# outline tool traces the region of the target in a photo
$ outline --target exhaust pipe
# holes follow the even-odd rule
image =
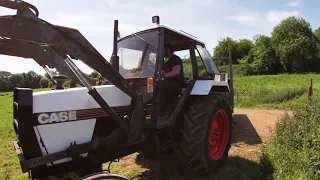
[[[114,23],[114,29],[113,44],[113,49],[112,56],[110,62],[113,68],[115,68],[116,71],[119,72],[119,58],[117,54],[117,39],[119,34],[118,27],[118,20],[115,20]]]

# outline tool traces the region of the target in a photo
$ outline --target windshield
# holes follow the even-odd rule
[[[206,69],[209,74],[218,74],[220,73],[217,67],[208,51],[203,47],[199,45],[196,45],[196,47],[202,59],[204,64],[205,64]]]
[[[127,38],[118,42],[119,69],[119,73],[126,79],[131,78],[142,78],[153,77],[154,73],[157,53],[158,39],[158,31],[154,30],[156,31],[151,31],[143,33],[138,34],[134,36]]]

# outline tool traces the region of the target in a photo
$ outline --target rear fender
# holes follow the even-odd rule
[[[227,92],[230,92],[230,89],[228,83],[224,81],[206,80],[197,80],[190,94],[191,95],[208,95],[212,90],[215,91],[215,89],[227,89]]]

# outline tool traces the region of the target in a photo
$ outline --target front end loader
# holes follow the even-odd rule
[[[109,62],[102,56],[78,30],[52,24],[39,18],[39,10],[34,6],[21,0],[1,0],[0,6],[17,10],[16,15],[8,16],[0,16],[0,54],[33,59],[46,70],[53,68],[57,69],[60,74],[52,75],[52,79],[59,83],[59,88],[50,91],[36,92],[29,88],[15,88],[13,102],[13,125],[17,140],[12,143],[19,158],[22,172],[29,173],[31,179],[127,179],[123,177],[104,172],[102,164],[114,161],[132,153],[139,152],[148,156],[159,157],[161,167],[181,167],[196,174],[206,174],[218,170],[223,164],[228,156],[232,135],[233,90],[232,70],[231,66],[232,60],[231,55],[217,60],[229,60],[230,73],[221,73],[203,43],[193,36],[184,32],[175,30],[159,24],[160,20],[159,16],[155,16],[151,19],[157,26],[119,38],[118,21],[114,21],[114,38],[112,55]],[[164,78],[162,72],[165,61],[164,55],[164,44],[170,44],[175,52],[184,51],[188,52],[189,59],[183,59],[183,64],[186,74],[183,88],[166,107],[162,105],[162,98]],[[98,72],[106,81],[105,85],[92,85],[72,60],[79,60]],[[80,83],[83,87],[73,88],[61,88],[61,82],[67,78],[72,79]],[[159,119],[162,108],[170,109],[166,119]],[[170,162],[166,161],[161,157],[168,157]]]

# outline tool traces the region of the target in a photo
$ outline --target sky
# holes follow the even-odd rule
[[[112,49],[113,27],[114,20],[119,20],[119,31],[122,36],[147,28],[154,26],[151,19],[154,14],[160,16],[160,23],[169,27],[187,32],[195,36],[206,44],[207,49],[212,54],[214,48],[220,39],[228,36],[237,40],[244,38],[252,39],[257,34],[271,35],[273,27],[289,16],[302,17],[310,23],[313,30],[320,27],[320,22],[317,18],[320,14],[319,10],[320,4],[320,0],[214,0],[156,0],[152,1],[148,0],[84,0],[28,0],[28,2],[36,6],[40,13],[39,17],[53,24],[75,28],[79,30],[89,41],[107,60],[111,57]],[[46,73],[34,60],[0,55],[0,71],[3,70],[15,73],[27,72],[32,70],[40,74]],[[90,73],[92,70],[82,63],[78,61],[75,62],[84,73]],[[13,15],[15,11],[0,7],[0,15]]]

